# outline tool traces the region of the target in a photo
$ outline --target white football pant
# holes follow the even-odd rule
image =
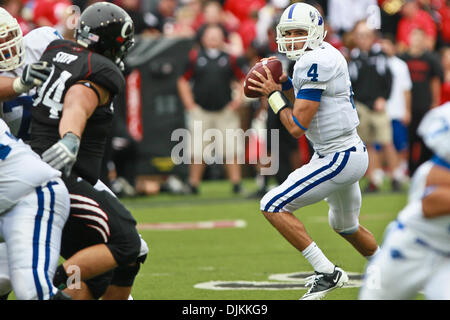
[[[0,137],[0,294],[5,294],[13,288],[18,299],[49,299],[56,291],[52,284],[52,280],[59,257],[61,234],[69,212],[69,197],[67,189],[59,177],[60,173],[41,160],[39,156],[31,150],[29,146],[12,136],[4,125]]]
[[[56,178],[37,188],[8,211],[0,216],[0,235],[6,243],[2,245],[3,251],[0,256],[5,259],[5,249],[11,285],[17,298],[21,300],[48,299],[57,292],[52,283],[53,277],[58,263],[62,231],[69,214],[69,197],[67,189],[60,178]],[[1,270],[0,275],[3,286],[0,290],[4,295],[9,286],[5,278],[5,270]],[[1,260],[0,265],[5,266],[5,262]]]
[[[297,169],[289,175],[285,182],[270,191],[262,198],[260,209],[265,212],[292,212],[303,207],[325,199],[329,205],[329,222],[333,229],[342,234],[350,234],[358,230],[359,224],[358,220],[361,203],[361,193],[358,181],[364,176],[368,166],[368,156],[364,145],[362,142],[346,151],[328,154],[322,157],[315,153],[309,163]]]

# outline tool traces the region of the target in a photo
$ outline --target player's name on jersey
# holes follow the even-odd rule
[[[78,56],[70,54],[63,52],[58,52],[54,58],[53,57],[53,62],[69,64],[73,62],[78,59]]]

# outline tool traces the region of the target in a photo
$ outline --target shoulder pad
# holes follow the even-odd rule
[[[35,32],[40,35],[38,36],[44,37],[47,39],[52,39],[54,40],[59,39],[64,40],[64,38],[58,30],[52,27],[46,26],[42,27],[40,27],[31,31],[29,34],[31,34],[34,32]]]
[[[92,52],[91,61],[91,72],[86,79],[89,80],[96,84],[101,86],[110,92],[111,95],[115,95],[123,90],[125,86],[125,80],[123,75],[118,66],[111,61],[107,58],[101,55]]]
[[[55,41],[62,40],[62,38],[57,30],[51,27],[43,27],[32,30],[28,33],[24,38],[25,49],[28,57],[26,59],[27,63],[38,61],[48,46]]]
[[[50,27],[39,27],[41,28],[34,29],[24,36],[25,41],[32,41],[34,45],[40,44],[40,45],[44,44],[48,44],[54,40],[62,40],[63,38],[61,34],[54,28]]]
[[[330,52],[327,48],[323,49],[318,48],[312,51],[307,52],[299,59],[295,65],[294,70],[293,76],[295,81],[303,83],[306,82],[319,82],[323,83],[329,81],[333,77],[337,62],[337,60],[334,54]]]

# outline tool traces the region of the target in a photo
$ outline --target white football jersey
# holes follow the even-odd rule
[[[327,42],[323,42],[318,48],[305,52],[303,56],[295,63],[293,74],[293,84],[296,97],[300,90],[309,89],[323,89],[319,108],[312,120],[306,133],[306,135],[313,145],[314,150],[320,154],[324,154],[341,151],[345,150],[355,145],[361,141],[355,129],[359,124],[359,120],[355,106],[353,102],[353,94],[346,60],[340,52]],[[300,123],[302,119],[298,119]]]
[[[32,106],[33,102],[32,98],[35,93],[34,87],[30,92],[23,94],[15,99],[2,103],[1,112],[1,116],[9,125],[12,134],[21,138],[25,138],[25,136],[29,131],[30,110]],[[51,27],[43,27],[32,30],[24,37],[25,57],[25,61],[23,65],[16,69],[11,71],[0,73],[1,76],[3,76],[15,78],[22,75],[23,70],[27,64],[34,63],[38,61],[49,44],[56,39],[62,39],[62,37],[58,31]]]
[[[426,188],[426,180],[429,172],[434,165],[433,161],[430,160],[420,166],[415,173],[411,181],[410,191],[409,195],[408,204],[399,214],[398,219],[403,225],[414,230],[418,234],[418,238],[424,241],[432,247],[448,253],[450,253],[450,213],[444,216],[433,218],[425,218],[422,209],[422,198],[428,191]]]

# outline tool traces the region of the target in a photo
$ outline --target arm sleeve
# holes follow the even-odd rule
[[[297,95],[296,98],[299,99],[307,100],[311,101],[320,102],[323,90],[319,89],[303,89],[299,90]]]

